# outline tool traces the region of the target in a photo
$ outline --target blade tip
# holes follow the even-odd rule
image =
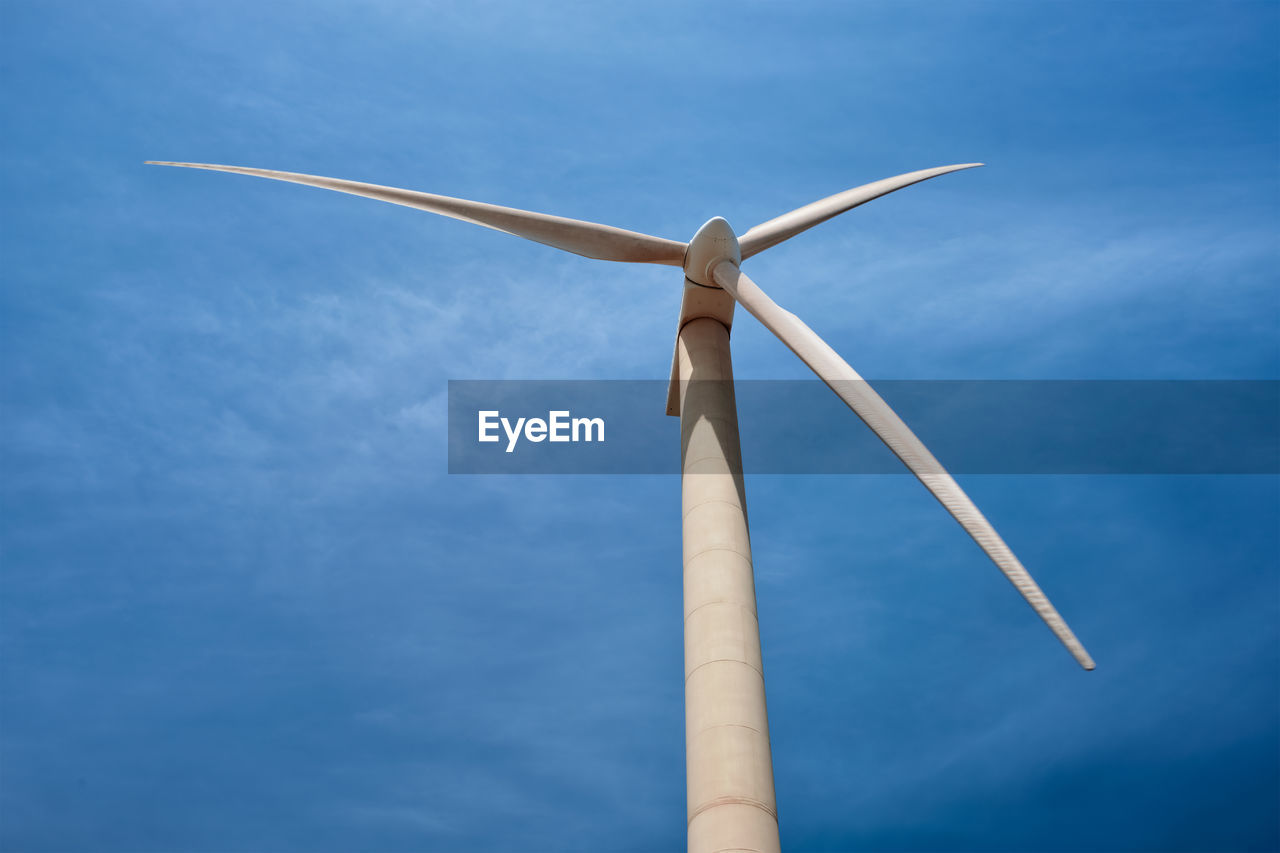
[[[148,160],[143,163],[147,165],[154,165],[200,169],[219,170],[224,170],[228,168],[214,164],[173,161],[156,161]]]

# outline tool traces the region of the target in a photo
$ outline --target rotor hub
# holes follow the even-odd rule
[[[719,288],[712,275],[712,270],[719,262],[727,260],[739,266],[741,262],[741,252],[736,234],[723,217],[714,217],[706,222],[697,232],[686,249],[683,267],[686,277],[696,284],[706,287]]]

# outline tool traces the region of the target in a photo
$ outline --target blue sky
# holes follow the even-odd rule
[[[881,199],[750,260],[747,271],[869,377],[891,379],[1280,379],[1278,5],[1266,3],[523,4],[495,3],[74,3],[9,1],[3,10],[5,271],[0,316],[4,520],[0,556],[0,849],[22,851],[676,850],[685,843],[678,479],[674,477],[460,477],[446,474],[445,397],[448,379],[664,379],[681,289],[676,270],[592,262],[472,226],[374,202],[245,178],[142,167],[145,158],[222,162],[367,180],[588,219],[682,240],[713,214],[745,228],[840,189],[918,168],[977,160],[990,164]],[[1266,850],[1280,849],[1280,497],[1275,476],[967,476],[961,480],[1091,649],[1099,669],[1081,673],[988,561],[915,481],[905,476],[752,476],[748,485],[783,846],[797,851]],[[807,370],[748,316],[733,329],[738,376],[804,379]]]

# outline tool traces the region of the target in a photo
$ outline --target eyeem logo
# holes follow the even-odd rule
[[[506,453],[512,453],[522,434],[526,440],[537,443],[547,440],[554,442],[604,441],[604,418],[573,418],[568,410],[550,411],[547,418],[518,418],[513,425],[509,418],[501,417],[499,410],[482,410],[478,412],[478,441],[484,443],[500,442],[499,427],[506,434],[507,442]]]

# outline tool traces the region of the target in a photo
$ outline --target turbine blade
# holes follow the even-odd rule
[[[1057,611],[1014,554],[965,493],[924,445],[878,394],[842,358],[799,318],[779,306],[730,261],[721,261],[713,270],[713,279],[806,363],[871,429],[918,478],[994,562],[1085,670],[1095,669],[1093,660]]]
[[[586,257],[610,261],[650,263],[681,266],[686,244],[609,226],[467,200],[360,182],[289,172],[221,165],[157,161],[147,161],[148,164],[192,168],[248,175],[332,190],[415,208],[490,228]]]
[[[825,221],[864,203],[913,184],[951,172],[985,165],[980,163],[968,163],[934,168],[912,172],[853,188],[817,201],[753,227],[739,238],[741,257],[745,259],[786,240]]]

